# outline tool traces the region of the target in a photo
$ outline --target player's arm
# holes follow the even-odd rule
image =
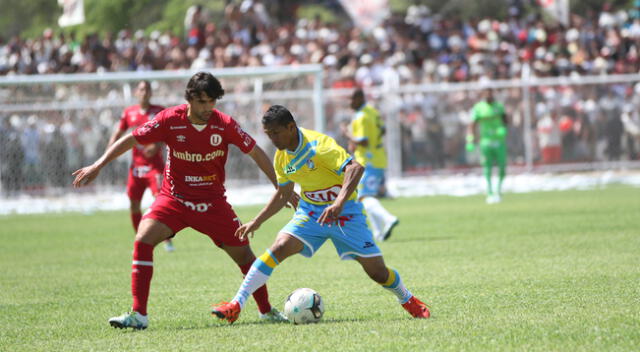
[[[474,138],[475,140],[475,136],[477,128],[477,121],[474,121],[468,125],[467,128],[467,137],[471,136],[473,140]]]
[[[238,228],[235,233],[235,236],[241,239],[245,239],[248,236],[253,237],[253,233],[267,220],[274,215],[285,206],[294,193],[294,182],[290,182],[285,185],[278,187],[275,193],[270,200],[254,219],[243,225]]]
[[[358,145],[366,147],[368,144],[369,143],[368,138],[365,137],[361,138],[357,138],[354,136],[349,132],[347,132],[346,136],[348,139],[350,144],[353,144],[354,146],[358,146]]]
[[[349,149],[350,152],[354,152],[357,146],[367,147],[369,142],[367,136],[365,129],[363,118],[359,118],[354,121],[352,121],[348,128],[344,128],[343,132],[344,136],[348,139]]]
[[[112,145],[119,139],[120,139],[126,130],[122,130],[118,125],[113,131],[110,137],[107,145],[107,149]]]
[[[466,142],[465,147],[467,151],[472,151],[475,149],[475,145],[477,126],[478,123],[476,118],[475,117],[475,107],[474,107],[471,114],[471,118],[472,122],[467,126],[466,139],[465,137]]]
[[[361,178],[364,172],[364,167],[353,159],[346,164],[345,169],[345,174],[342,187],[338,195],[333,204],[332,204],[325,209],[318,219],[318,223],[328,223],[330,224],[336,222],[341,213],[345,203],[356,189]]]
[[[248,153],[254,161],[263,172],[269,179],[274,186],[278,189],[276,174],[272,164],[270,160],[264,151],[256,144],[252,150]],[[296,209],[299,201],[299,196],[296,192],[292,192],[288,201],[288,207]]]
[[[256,164],[268,178],[274,187],[278,188],[276,176],[273,166],[269,158],[263,150],[256,144],[253,148],[248,154],[254,161]]]
[[[101,169],[113,160],[135,146],[137,142],[132,133],[129,133],[116,141],[113,145],[111,145],[99,159],[91,165],[85,167],[75,171],[72,175],[76,177],[73,182],[73,187],[81,187],[93,181],[98,175]]]

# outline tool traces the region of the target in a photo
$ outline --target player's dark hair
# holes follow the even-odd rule
[[[185,100],[190,101],[200,97],[202,92],[211,98],[215,100],[222,98],[225,92],[221,85],[220,81],[210,73],[206,72],[199,72],[192,76],[187,85],[185,93]]]
[[[293,116],[289,110],[283,106],[279,105],[272,105],[265,113],[262,118],[262,124],[265,125],[276,124],[282,126],[286,126],[291,122],[295,123]]]
[[[359,88],[355,90],[352,95],[352,99],[360,99],[364,101],[365,99],[364,91],[361,89]]]
[[[150,81],[146,80],[141,80],[138,82],[138,86],[140,83],[144,83],[146,87],[151,88],[151,84]]]

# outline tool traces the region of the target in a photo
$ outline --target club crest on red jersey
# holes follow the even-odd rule
[[[210,138],[210,144],[213,146],[217,146],[221,144],[222,142],[222,138],[220,135],[216,134],[212,134]]]

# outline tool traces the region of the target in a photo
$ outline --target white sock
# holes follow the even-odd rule
[[[247,273],[242,283],[233,300],[238,302],[243,309],[249,296],[255,292],[259,288],[266,284],[273,270],[279,263],[269,249],[265,253],[256,259]]]
[[[411,292],[405,287],[398,272],[396,270],[387,268],[389,272],[389,277],[386,283],[382,284],[385,289],[393,293],[401,304],[406,303],[412,296]]]
[[[364,197],[362,202],[368,214],[371,214],[372,217],[377,218],[381,229],[388,223],[395,220],[396,218],[384,208],[377,198],[373,197]]]
[[[372,206],[372,202],[370,200],[376,201],[376,199],[371,197],[366,197],[362,199],[362,203],[367,213],[368,219],[369,220],[374,238],[379,237],[384,227],[384,220],[379,217],[377,213],[374,212],[374,206]]]

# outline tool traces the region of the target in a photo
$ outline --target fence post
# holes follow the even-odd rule
[[[523,93],[523,113],[524,119],[523,123],[524,131],[525,161],[525,169],[528,173],[533,170],[533,143],[531,130],[532,126],[532,121],[530,99],[530,88],[531,70],[528,63],[524,63],[522,69],[522,78],[521,78]]]

